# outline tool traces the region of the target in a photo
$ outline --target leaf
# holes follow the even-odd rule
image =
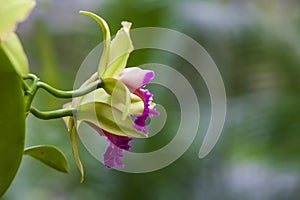
[[[18,22],[20,22],[26,19],[30,12],[34,7],[36,3],[35,2],[34,0],[1,0],[0,15],[1,22],[0,25],[0,41],[4,41],[9,34],[15,31]]]
[[[97,15],[93,13],[86,11],[80,11],[80,13],[91,17],[99,24],[103,32],[104,42],[104,47],[102,55],[100,59],[98,67],[98,71],[99,77],[102,77],[103,74],[106,69],[109,59],[110,50],[111,40],[110,31],[106,21]]]
[[[77,128],[75,124],[74,123],[74,118],[70,116],[68,128],[70,136],[70,137],[72,148],[73,155],[77,166],[81,174],[81,177],[80,182],[82,183],[84,180],[84,171],[83,166],[80,159],[78,149],[78,139]]]
[[[0,43],[0,47],[6,54],[16,71],[19,75],[24,76],[28,74],[29,73],[29,69],[27,57],[24,51],[21,43],[18,37],[14,32],[7,37],[5,41],[3,41]]]
[[[130,53],[134,50],[130,36],[129,31],[130,31],[131,23],[129,22],[122,22],[123,29],[122,27],[117,33],[114,39],[112,40],[110,50],[108,64],[107,69],[104,74],[102,78],[115,77],[113,78],[118,78],[126,66]]]
[[[80,120],[90,122],[94,124],[104,130],[113,134],[121,136],[126,136],[138,138],[146,138],[147,136],[146,134],[135,129],[134,126],[132,119],[128,116],[123,120],[121,119],[122,113],[121,111],[104,103],[94,102],[86,104],[85,104],[78,107],[77,119]]]
[[[0,104],[0,156],[0,198],[10,185],[16,174],[20,164],[22,158],[24,146],[25,132],[25,124],[24,101],[21,80],[20,82],[20,77],[15,71],[9,59],[0,47],[0,89],[1,93]]]
[[[49,166],[61,172],[67,173],[69,170],[68,162],[67,161],[65,156],[57,147],[48,145],[37,145],[39,146],[34,146],[27,148],[24,150],[24,154],[27,155],[31,156],[36,159]]]
[[[112,78],[108,78],[106,79],[102,79],[103,83],[104,83],[103,88],[107,93],[111,95],[111,104],[112,106],[120,104],[120,103],[124,105],[124,109],[122,111],[122,117],[121,119],[123,120],[128,116],[130,107],[131,100],[130,97],[130,92],[129,90],[122,82]]]

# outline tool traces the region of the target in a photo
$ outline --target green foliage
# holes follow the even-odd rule
[[[25,134],[25,125],[24,102],[22,87],[20,80],[20,76],[16,73],[11,62],[5,53],[0,47],[0,89],[1,93],[0,104],[0,108],[1,112],[0,117],[0,125],[1,129],[0,134],[0,154],[1,152],[0,161],[0,196],[2,196],[11,183],[15,176],[20,164],[23,153]]]
[[[18,74],[22,76],[26,76],[29,72],[29,69],[27,57],[24,51],[21,43],[18,37],[15,33],[11,33],[6,39],[7,40],[2,41],[0,46],[6,54],[13,66]]]
[[[61,172],[67,173],[69,170],[68,162],[67,161],[65,156],[57,147],[48,145],[37,145],[39,146],[34,146],[27,148],[24,150],[24,154],[27,155],[31,156],[36,159],[49,166]]]

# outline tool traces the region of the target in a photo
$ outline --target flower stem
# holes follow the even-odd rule
[[[38,118],[46,120],[51,119],[61,118],[64,117],[69,116],[73,116],[74,112],[75,114],[77,110],[74,108],[66,108],[57,110],[49,111],[40,111],[34,107],[32,106],[31,105],[30,111],[32,114]]]
[[[51,86],[46,83],[39,81],[36,85],[40,88],[42,88],[54,96],[60,98],[69,98],[82,96],[91,92],[98,88],[102,87],[103,85],[102,81],[98,79],[94,82],[83,88],[80,88],[76,90],[68,91],[59,90]]]
[[[23,79],[33,79],[32,80],[32,82],[29,87],[25,81],[26,80],[23,80],[23,86],[25,90],[24,93],[24,100],[26,116],[27,116],[31,105],[34,97],[38,89],[37,82],[38,84],[39,78],[33,74],[29,74],[28,76]],[[25,86],[26,85],[28,86]]]
[[[67,91],[59,90],[41,81],[40,80],[36,75],[32,74],[28,74],[27,76],[23,78],[24,99],[26,116],[28,115],[29,111],[33,114],[39,118],[43,119],[44,116],[46,120],[47,119],[58,118],[55,116],[60,116],[59,113],[63,111],[63,117],[64,115],[66,110],[63,109],[61,110],[42,112],[38,110],[31,106],[33,99],[37,92],[39,88],[41,88],[45,90],[54,96],[60,98],[72,98],[82,96],[87,94],[95,90],[95,89],[103,87],[103,84],[101,80],[97,79],[91,83],[86,86],[85,87],[70,91]],[[29,84],[25,81],[29,79],[33,81]],[[54,117],[51,116],[53,115]],[[65,115],[68,116],[70,115]]]

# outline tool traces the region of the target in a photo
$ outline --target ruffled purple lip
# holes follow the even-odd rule
[[[146,121],[147,117],[151,117],[154,115],[152,114],[158,115],[160,114],[155,108],[151,109],[150,106],[151,98],[154,96],[147,90],[139,89],[134,92],[134,93],[142,99],[144,103],[144,110],[142,114],[141,115],[137,115],[134,121],[134,126],[137,130],[142,131],[146,133],[148,133],[148,131],[146,127]]]
[[[124,157],[124,150],[128,150],[132,147],[128,144],[132,139],[132,138],[124,136],[120,136],[112,134],[100,128],[94,124],[89,122],[85,122],[88,124],[93,128],[102,136],[106,136],[107,139],[109,143],[108,147],[107,147],[105,152],[103,155],[103,160],[106,167],[111,168],[115,166],[122,167],[123,169],[124,165],[121,161],[120,158]]]
[[[105,153],[103,155],[103,159],[104,163],[107,168],[111,168],[115,166],[117,166],[123,168],[124,168],[124,165],[120,159],[120,158],[124,157],[124,149],[122,149],[118,147],[112,143],[110,142],[109,146],[106,149]]]
[[[87,122],[90,126],[94,128],[101,136],[106,136],[109,143],[108,147],[103,155],[103,160],[106,167],[111,168],[116,166],[124,168],[124,164],[120,161],[124,156],[124,150],[128,150],[132,147],[128,143],[133,139],[126,136],[121,136],[115,135],[106,131],[91,123]],[[134,127],[138,130],[148,134],[148,131],[146,127],[146,123],[147,117],[151,117],[154,115],[159,115],[160,113],[154,108],[150,108],[150,104],[153,96],[148,90],[138,88],[133,92],[142,99],[144,103],[144,109],[142,114],[135,116],[134,123]],[[147,73],[144,79],[144,83],[146,84],[155,77],[153,72],[151,73]]]

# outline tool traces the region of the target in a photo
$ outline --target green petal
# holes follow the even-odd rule
[[[82,183],[84,180],[84,171],[83,166],[80,159],[78,149],[78,137],[77,128],[75,124],[74,125],[74,121],[73,117],[70,117],[68,127],[69,132],[70,136],[71,143],[73,155],[77,166],[80,172],[81,176],[80,182]]]
[[[122,112],[124,109],[124,103],[120,102],[116,103],[116,102],[112,105],[112,96],[107,93],[103,88],[100,88],[84,96],[81,102],[81,105],[94,102],[98,102],[107,104],[114,107]],[[141,98],[136,95],[132,93],[130,93],[130,99],[129,114],[132,115],[137,115],[142,113],[144,109],[144,104]]]
[[[86,80],[80,87],[80,89],[85,87],[92,83],[93,82],[97,79],[98,79],[98,72],[95,72],[95,73],[91,75],[91,77]],[[79,106],[86,96],[86,95],[83,96],[75,98],[72,99],[72,106],[76,108],[77,107]]]
[[[148,136],[145,133],[137,131],[134,127],[134,125],[132,120],[128,115],[123,121],[122,116],[122,112],[117,109],[106,104],[105,103],[93,102],[94,103],[89,103],[79,106],[78,110],[77,117],[78,120],[87,121],[92,123],[98,126],[102,129],[116,135],[122,136],[126,136],[138,138],[144,138]]]
[[[137,114],[142,114],[144,110],[144,103],[142,99],[136,95],[135,95],[131,93],[130,96],[131,101],[130,108],[129,110],[130,114],[139,115]]]
[[[97,15],[93,13],[86,11],[80,11],[80,13],[91,17],[99,24],[102,29],[103,33],[104,41],[104,47],[102,55],[100,59],[98,67],[98,71],[99,77],[102,77],[103,74],[106,69],[109,59],[111,40],[110,31],[106,21]]]
[[[127,22],[122,22],[123,28],[120,29],[117,33],[114,39],[112,40],[110,50],[109,59],[107,69],[104,74],[102,78],[115,77],[113,78],[118,78],[126,66],[130,53],[134,50],[130,36],[129,31],[130,31],[131,23]]]
[[[67,173],[69,170],[69,168],[68,163],[65,156],[57,147],[48,145],[41,145],[37,146],[34,146],[27,148],[24,150],[24,154],[27,155],[31,156],[42,162],[50,167],[51,167],[61,172]]]
[[[15,69],[18,74],[22,76],[26,76],[29,72],[29,69],[27,57],[24,51],[21,43],[18,37],[15,33],[11,33],[6,39],[6,40],[1,42],[0,44],[0,48],[4,51]]]
[[[19,167],[23,154],[24,143],[25,135],[25,127],[24,100],[21,81],[20,82],[20,77],[14,70],[10,61],[6,55],[0,47],[0,89],[1,93],[0,104],[0,149],[0,197],[2,196],[11,183],[15,176]]]
[[[130,92],[129,90],[122,82],[112,78],[108,78],[102,80],[104,84],[103,88],[107,93],[111,95],[111,102],[112,106],[120,104],[123,104],[124,106],[122,117],[122,121],[123,120],[128,116],[129,112],[130,105],[131,101],[130,96]]]
[[[22,20],[26,19],[26,18],[35,5],[35,1],[33,0],[1,0],[0,13],[0,17],[1,21],[0,26],[0,41],[4,41],[9,34],[15,31],[18,22],[22,21]]]

